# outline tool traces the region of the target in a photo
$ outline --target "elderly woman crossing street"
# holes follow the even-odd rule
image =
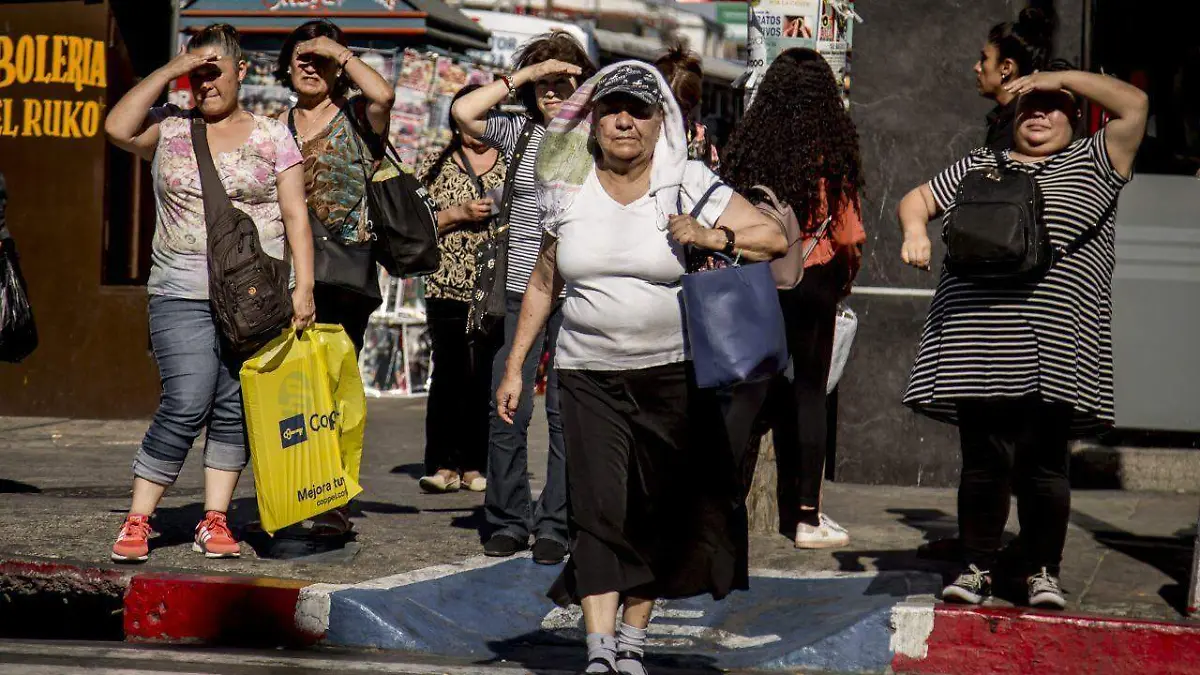
[[[663,77],[647,64],[628,62],[609,67],[578,90],[549,127],[538,162],[539,199],[546,236],[525,298],[504,377],[496,396],[501,418],[512,422],[525,386],[521,368],[565,284],[566,296],[555,364],[560,373],[570,506],[571,558],[549,594],[558,604],[581,603],[588,634],[588,672],[641,675],[645,633],[654,599],[711,593],[716,599],[747,585],[745,513],[735,510],[737,489],[729,449],[709,427],[718,416],[715,399],[696,389],[685,343],[679,294],[686,246],[712,251],[736,249],[745,260],[766,260],[783,253],[787,243],[779,227],[721,182],[701,162],[689,162],[681,113]],[[624,607],[618,636],[614,630],[620,606]]]

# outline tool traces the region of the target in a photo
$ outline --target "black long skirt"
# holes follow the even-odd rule
[[[716,600],[748,586],[748,533],[739,472],[721,424],[721,415],[714,395],[696,388],[690,364],[681,363],[629,371],[559,371],[559,382],[566,449],[570,516],[571,557],[547,596],[560,605],[576,603],[583,597],[611,592],[639,598],[681,598],[710,593]]]

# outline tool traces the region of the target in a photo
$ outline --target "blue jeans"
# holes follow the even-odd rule
[[[242,361],[224,351],[208,300],[152,296],[149,302],[149,319],[152,349],[159,368],[162,388],[160,404],[133,463],[134,475],[159,485],[171,485],[177,478],[189,451],[203,429],[208,428],[204,455],[205,467],[228,471],[240,471],[247,465],[248,455],[239,374]]]
[[[552,364],[559,330],[562,323],[561,303],[556,302],[545,329],[536,338],[522,369],[524,386],[513,425],[509,425],[498,417],[494,396],[490,396],[491,405],[489,426],[488,485],[485,497],[485,517],[492,534],[504,534],[526,543],[531,532],[536,538],[553,540],[566,546],[568,540],[567,521],[566,466],[557,374],[552,367],[548,371],[545,402],[549,435],[549,452],[546,483],[537,505],[533,505],[528,469],[528,427],[532,417],[535,376],[544,352],[548,350]],[[522,296],[511,292],[507,296],[504,344],[493,360],[492,392],[498,390],[516,331]]]

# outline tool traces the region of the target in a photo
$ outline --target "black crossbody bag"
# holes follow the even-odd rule
[[[468,334],[491,332],[504,316],[507,308],[506,290],[509,228],[514,194],[513,186],[520,163],[527,149],[535,127],[533,120],[528,120],[524,126],[507,168],[503,197],[497,224],[491,237],[480,243],[476,251],[476,275],[474,288],[469,306],[467,328]]]
[[[358,133],[351,125],[359,160],[364,166],[364,179],[363,194],[349,213],[361,212],[360,218],[365,221],[369,237],[366,242],[356,243],[346,242],[334,235],[310,207],[308,214],[313,240],[313,256],[314,280],[319,283],[337,287],[376,300],[381,300],[377,267],[373,253],[374,234],[366,210],[366,184],[370,179],[369,163],[366,159]],[[288,114],[288,126],[297,143],[302,146],[294,121],[295,108],[291,108]],[[338,114],[351,115],[355,114],[353,110],[342,110]]]
[[[954,276],[980,283],[1036,282],[1044,277],[1054,264],[1079,249],[1098,233],[1116,208],[1115,200],[1104,213],[1097,224],[1078,237],[1070,246],[1061,249],[1053,247],[1044,217],[1044,199],[1035,177],[1057,159],[1049,159],[1031,173],[1011,168],[1002,151],[993,151],[997,167],[968,171],[958,186],[954,208],[944,217],[943,238],[947,248],[945,266]]]

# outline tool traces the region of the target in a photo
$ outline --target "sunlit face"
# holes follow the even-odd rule
[[[618,93],[607,97],[596,103],[594,111],[596,121],[596,140],[605,159],[627,162],[651,159],[662,128],[663,116],[661,108],[624,93]]]
[[[1024,95],[1018,100],[1016,137],[1015,141],[1018,151],[1033,156],[1045,156],[1060,151],[1071,143],[1078,114],[1075,100],[1071,94],[1065,91],[1056,92],[1032,92]]]
[[[981,95],[990,98],[997,98],[1001,91],[1004,84],[1016,75],[1016,65],[1011,59],[1000,60],[997,47],[989,43],[985,43],[980,53],[979,61],[975,64],[974,71],[976,73],[978,90]]]
[[[555,75],[535,81],[535,92],[538,108],[547,122],[556,117],[562,105],[575,92],[576,82],[574,78],[564,75]]]
[[[190,53],[207,58],[216,57],[216,60],[205,64],[192,71],[188,76],[194,103],[201,113],[208,116],[216,116],[227,114],[237,108],[240,85],[246,74],[248,65],[245,61],[235,62],[233,58],[221,52],[218,47],[210,46],[190,50]]]
[[[332,59],[310,53],[302,55],[294,52],[291,59],[289,71],[292,86],[295,91],[302,96],[322,99],[331,95],[336,85],[341,69],[337,62]]]

